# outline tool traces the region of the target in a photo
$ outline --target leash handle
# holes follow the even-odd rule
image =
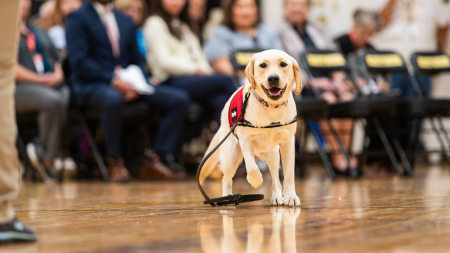
[[[245,111],[248,100],[250,96],[251,87],[250,86],[245,96],[242,112],[238,121],[234,123],[230,130],[230,131],[221,141],[202,161],[199,166],[196,177],[197,181],[197,185],[200,191],[204,197],[207,203],[209,203],[212,207],[216,207],[216,203],[211,200],[206,193],[202,187],[199,180],[200,175],[202,168],[206,162],[217,150],[225,141],[230,135],[232,133],[234,133],[234,131],[238,123],[244,120]]]

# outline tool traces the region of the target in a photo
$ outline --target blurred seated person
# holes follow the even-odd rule
[[[358,49],[376,49],[370,43],[371,37],[377,33],[381,28],[380,18],[376,12],[359,9],[354,12],[353,19],[353,28],[347,33],[335,39],[336,44],[340,50],[348,59],[350,64],[353,65],[353,69],[357,69],[355,54],[356,55]],[[365,94],[389,93],[389,84],[380,75],[376,79],[376,83],[369,83],[360,76],[362,75],[358,75],[357,80],[362,92]]]
[[[173,160],[173,156],[180,131],[182,130],[186,111],[190,101],[189,96],[182,90],[173,87],[163,86],[156,86],[154,95],[140,95],[134,90],[132,85],[120,79],[115,73],[121,69],[133,64],[139,66],[147,80],[149,79],[144,62],[140,54],[138,45],[136,41],[136,27],[128,16],[114,9],[111,0],[94,0],[87,2],[78,10],[69,14],[66,23],[66,32],[68,56],[72,69],[71,80],[74,87],[74,92],[81,103],[89,107],[99,108],[101,112],[100,121],[101,128],[106,144],[108,158],[108,171],[113,181],[125,181],[129,179],[129,173],[124,164],[121,146],[121,138],[122,124],[121,113],[124,106],[128,101],[140,100],[159,107],[163,110],[165,116],[160,123],[153,146],[161,161],[156,157],[147,160],[140,170],[140,176],[144,179],[179,179],[183,177],[181,173],[172,171],[169,167],[175,170],[178,165]]]
[[[235,76],[235,72],[229,57],[234,49],[251,49],[256,48],[265,50],[272,49],[284,50],[275,32],[270,30],[260,23],[259,8],[256,0],[224,0],[223,3],[224,20],[222,25],[217,27],[209,41],[205,45],[204,50],[207,58],[213,68],[216,72],[225,74],[231,76]],[[243,71],[237,75],[244,77]]]
[[[190,23],[188,12],[187,0],[154,0],[153,13],[147,20],[143,29],[147,44],[148,51],[146,59],[154,74],[154,78],[160,82],[159,87],[172,87],[181,89],[187,92],[192,100],[199,102],[211,108],[214,112],[216,122],[220,125],[220,119],[221,113],[226,103],[232,94],[236,91],[236,87],[233,81],[229,76],[218,74],[214,74],[203,53],[198,37],[194,34],[189,25]]]
[[[284,10],[285,20],[277,29],[278,34],[282,44],[286,52],[299,61],[301,53],[305,51],[305,49],[309,48],[325,50],[335,49],[335,46],[333,42],[319,25],[313,22],[308,21],[308,17],[310,9],[310,0],[284,0]]]
[[[53,14],[52,18],[52,22],[53,26],[48,30],[48,34],[56,48],[60,51],[61,56],[66,57],[66,45],[65,30],[64,25],[67,18],[68,14],[78,9],[82,4],[81,0],[53,0],[55,2]]]
[[[308,21],[308,16],[310,9],[310,0],[284,0],[284,14],[286,19],[277,29],[281,42],[287,53],[294,57],[298,62],[302,52],[309,48],[327,50],[336,48],[332,41],[318,25]],[[342,72],[335,72],[328,76],[315,76],[313,79],[314,86],[321,92],[322,98],[330,104],[354,100],[354,96],[350,87],[351,87],[346,80],[346,75]],[[331,145],[332,153],[332,163],[333,167],[337,173],[347,173],[347,168],[349,165],[344,155],[339,152],[338,145],[330,131],[327,123],[324,121],[320,123],[320,129],[325,132],[326,142]],[[353,120],[349,119],[335,119],[330,120],[337,131],[340,139],[347,150],[349,150],[351,145],[351,137],[349,133],[353,126]],[[305,88],[302,93],[303,96],[313,96],[309,87],[313,84],[305,82]],[[350,162],[350,167],[358,169],[358,161],[356,157],[352,156]],[[302,76],[306,77],[308,75],[304,74]]]
[[[348,59],[349,64],[353,65],[353,69],[358,69],[355,56],[358,49],[376,49],[369,43],[373,35],[380,30],[381,26],[380,20],[378,14],[375,12],[359,9],[355,11],[353,18],[353,28],[347,33],[335,39],[335,43],[339,47],[341,51]],[[357,81],[361,90],[364,95],[373,94],[389,93],[389,85],[381,75],[377,76],[375,82],[365,80],[360,73],[357,72]],[[374,168],[385,168],[389,166],[390,162],[385,156],[380,157],[374,156],[367,157],[367,163],[371,165]],[[378,135],[369,135],[370,141],[367,148],[368,151],[378,151],[383,150],[384,146]],[[366,131],[371,132],[376,132],[375,128],[372,122],[368,120],[367,124]],[[388,127],[392,127],[393,120],[386,121],[381,119],[380,121],[384,128]]]
[[[358,49],[374,49],[374,47],[370,44],[370,40],[375,33],[381,28],[379,17],[377,13],[360,9],[359,9],[354,12],[353,19],[353,27],[348,33],[338,37],[335,41],[340,48],[342,53],[347,56],[351,53],[355,54]]]
[[[40,6],[39,11],[39,15],[38,26],[46,30],[50,29],[53,25],[53,15],[55,7],[55,0],[47,0]]]
[[[188,9],[189,17],[191,21],[191,29],[196,35],[200,41],[201,45],[203,45],[204,41],[204,29],[209,17],[209,13],[207,7],[207,0],[188,0]]]
[[[69,100],[69,90],[63,83],[64,78],[58,53],[45,31],[34,26],[30,26],[27,22],[31,7],[31,0],[24,0],[22,13],[19,27],[20,31],[20,37],[18,57],[18,62],[16,70],[16,79],[15,104],[17,113],[38,112],[39,143],[28,145],[27,151],[35,154],[29,154],[30,158],[38,157],[39,161],[33,161],[33,163],[41,163],[50,174],[54,172],[54,160],[60,156],[61,139],[63,128],[66,122],[67,107]]]
[[[139,48],[139,51],[142,57],[145,58],[147,53],[146,41],[143,34],[142,26],[148,15],[147,12],[147,6],[144,0],[115,0],[114,5],[117,10],[121,11],[127,15],[132,19],[133,23],[137,28],[136,37]]]

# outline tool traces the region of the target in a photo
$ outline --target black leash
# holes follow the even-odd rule
[[[210,199],[202,187],[199,180],[200,174],[202,168],[206,162],[217,150],[225,141],[230,135],[232,132],[234,135],[234,131],[239,122],[243,122],[244,120],[245,111],[247,106],[250,95],[250,86],[249,89],[245,96],[241,114],[239,120],[232,125],[230,131],[212,151],[204,158],[200,164],[198,169],[196,179],[197,177],[197,184],[199,188],[200,192],[201,192],[205,199],[204,204],[209,204],[213,207],[218,206],[228,205],[232,204],[239,205],[239,203],[250,202],[264,199],[264,195],[260,194],[255,194],[245,195],[237,194],[216,198]]]

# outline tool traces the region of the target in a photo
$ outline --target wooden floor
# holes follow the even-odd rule
[[[23,222],[37,230],[39,238],[38,243],[0,246],[0,252],[113,252],[139,253],[144,252],[247,252],[400,252],[450,252],[450,169],[446,166],[422,166],[413,178],[400,178],[393,175],[369,175],[360,180],[339,179],[332,182],[326,176],[322,168],[313,169],[309,178],[297,181],[297,191],[302,203],[302,208],[270,207],[268,200],[270,196],[270,175],[265,175],[265,184],[259,189],[254,191],[244,179],[235,181],[235,192],[246,193],[264,193],[266,200],[238,206],[214,208],[202,204],[202,198],[193,179],[183,182],[134,182],[126,184],[108,184],[100,182],[70,182],[52,185],[25,183],[15,204],[19,217]],[[220,195],[221,183],[208,181],[205,189],[214,197]]]

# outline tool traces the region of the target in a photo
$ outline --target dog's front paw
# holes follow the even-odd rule
[[[274,206],[282,206],[284,203],[283,198],[281,193],[279,194],[272,194],[271,203]]]
[[[255,170],[248,172],[247,177],[248,182],[252,185],[252,187],[256,189],[260,187],[262,185],[263,181],[262,173],[258,170]]]
[[[296,206],[300,206],[301,204],[299,197],[294,193],[295,194],[288,194],[284,196],[284,204],[287,206],[293,207]]]

